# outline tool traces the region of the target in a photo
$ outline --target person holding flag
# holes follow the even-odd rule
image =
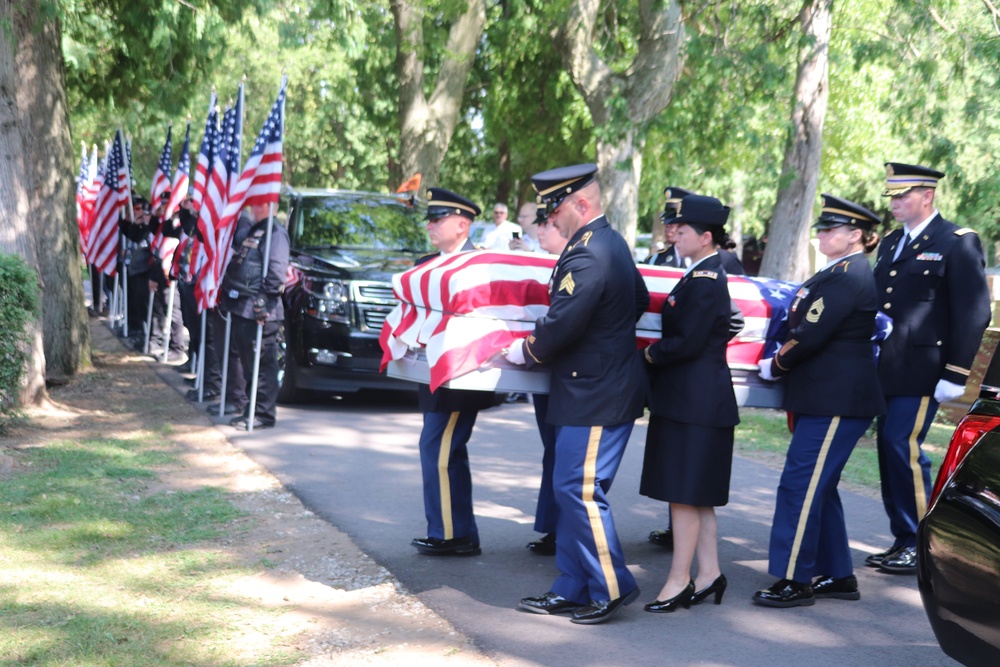
[[[240,360],[248,387],[248,405],[242,416],[232,420],[231,426],[250,431],[259,428],[273,427],[275,423],[278,386],[277,335],[284,317],[282,300],[289,261],[289,237],[283,226],[273,224],[274,208],[278,200],[281,182],[283,115],[287,80],[283,77],[278,96],[238,180],[231,182],[227,203],[217,229],[233,242],[222,247],[232,249],[227,253],[217,247],[216,258],[231,258],[225,271],[220,287],[220,307],[232,317],[232,343]],[[244,216],[237,221],[237,215],[249,209],[252,224],[248,227]],[[208,273],[217,270],[209,266]]]

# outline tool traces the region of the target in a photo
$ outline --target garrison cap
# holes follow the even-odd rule
[[[472,220],[481,213],[480,207],[470,200],[443,188],[430,188],[427,192],[427,211],[424,219],[433,221],[448,215],[460,215]]]
[[[698,224],[708,226],[725,226],[730,212],[730,207],[722,205],[721,201],[713,197],[692,194],[682,198],[678,205],[676,218],[670,220],[671,223],[682,224]]]
[[[945,176],[944,172],[918,165],[912,165],[888,161],[885,165],[887,173],[886,178],[886,188],[882,195],[884,197],[893,197],[902,195],[915,187],[936,188],[939,179]]]
[[[664,210],[660,217],[664,224],[673,224],[672,218],[676,216],[677,208],[682,198],[695,193],[684,188],[673,186],[669,186],[664,189],[665,204]]]
[[[549,212],[554,211],[566,197],[595,181],[597,166],[593,162],[554,169],[536,174],[531,177],[532,183],[541,200],[546,204]]]
[[[846,225],[855,227],[865,231],[870,231],[880,220],[878,216],[868,209],[851,201],[825,193],[821,195],[822,201],[821,215],[813,226],[817,230],[829,229]]]

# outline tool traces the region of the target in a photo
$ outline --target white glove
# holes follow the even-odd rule
[[[776,381],[777,379],[771,373],[772,362],[773,358],[769,358],[763,359],[758,363],[760,377],[767,381]]]
[[[963,395],[965,391],[965,386],[957,384],[941,379],[936,385],[934,393],[934,398],[938,403],[942,403],[953,400]]]
[[[518,338],[512,343],[505,356],[510,363],[517,365],[521,365],[525,364],[525,358],[523,349],[524,339]]]

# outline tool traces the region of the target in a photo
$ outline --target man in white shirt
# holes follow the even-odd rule
[[[500,203],[495,203],[493,210],[493,219],[495,227],[485,233],[482,243],[482,248],[486,250],[508,250],[510,242],[516,234],[518,235],[522,234],[522,229],[516,224],[507,220],[508,212],[508,208],[506,204]]]

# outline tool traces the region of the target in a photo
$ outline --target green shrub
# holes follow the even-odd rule
[[[34,271],[28,267],[20,256],[0,254],[0,433],[17,412],[16,400],[20,389],[20,384],[24,370],[27,340],[27,324],[37,317],[39,306],[38,280]]]

